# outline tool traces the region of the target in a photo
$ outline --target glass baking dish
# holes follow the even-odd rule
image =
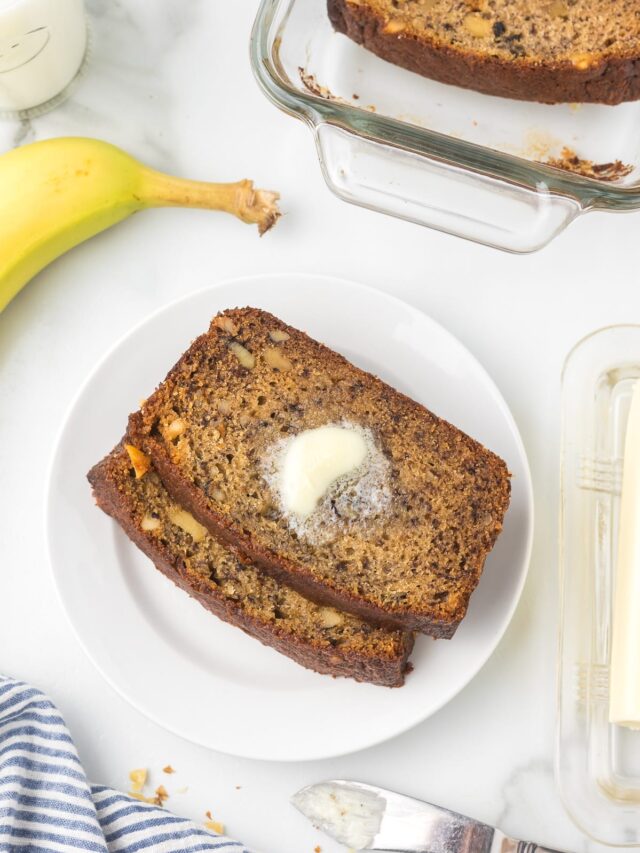
[[[314,134],[324,176],[331,190],[345,200],[485,244],[515,252],[528,252],[541,248],[581,214],[591,210],[633,210],[640,207],[640,102],[611,106],[562,104],[551,106],[492,97],[432,81],[384,61],[332,29],[324,0],[262,0],[252,34],[251,55],[255,75],[268,97],[287,112],[306,121]]]
[[[562,411],[560,551],[561,593],[561,629],[559,655],[559,698],[556,772],[559,790],[568,811],[580,828],[594,839],[609,845],[630,846],[640,845],[640,732],[609,723],[609,676],[611,633],[625,433],[633,386],[640,377],[640,325],[604,328],[580,342],[570,353],[563,372]]]

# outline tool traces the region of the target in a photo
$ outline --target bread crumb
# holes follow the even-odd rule
[[[236,785],[235,788],[236,790],[240,790],[242,786],[238,785]]]
[[[319,844],[318,846],[314,847],[314,853],[321,853],[322,849]]]
[[[314,74],[307,72],[303,67],[299,67],[298,71],[301,82],[310,93],[325,100],[331,101],[344,104],[348,103],[344,98],[335,95],[325,86],[321,85],[317,80]]]
[[[135,799],[149,804],[156,805],[156,797],[149,797],[141,793],[135,792],[129,792],[129,796]]]
[[[161,785],[156,788],[155,793],[155,797],[153,801],[157,806],[163,806],[164,802],[170,797],[163,785]]]
[[[212,815],[210,810],[206,810],[205,814],[208,819],[204,824],[205,828],[219,834],[224,834],[225,828],[223,823],[219,821],[213,819]]]
[[[131,782],[131,792],[129,793],[136,794],[141,793],[146,782],[148,773],[146,769],[135,769],[129,772],[129,778]]]
[[[625,177],[632,173],[634,169],[633,165],[623,163],[619,160],[602,163],[595,163],[591,160],[581,158],[570,148],[566,146],[562,148],[560,157],[549,157],[542,162],[547,165],[570,172],[579,176],[607,182],[613,182]]]
[[[170,765],[166,765],[163,769],[163,772],[167,774],[172,774],[176,772],[174,768],[169,764]]]

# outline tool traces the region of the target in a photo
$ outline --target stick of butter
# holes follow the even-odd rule
[[[626,431],[615,589],[612,648],[610,671],[610,697],[609,722],[634,729],[640,729],[640,380],[634,387]]]

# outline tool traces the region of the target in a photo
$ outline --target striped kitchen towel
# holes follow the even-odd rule
[[[221,851],[225,853],[250,853],[242,844],[220,835],[216,835],[159,807],[145,803],[106,787],[88,783],[72,739],[59,711],[43,693],[21,682],[0,675],[0,852],[7,853],[31,851],[63,851],[80,850],[101,853],[148,851],[155,853],[194,853],[198,851]]]

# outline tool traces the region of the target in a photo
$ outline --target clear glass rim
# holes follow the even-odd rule
[[[45,102],[26,108],[18,110],[0,110],[0,121],[4,122],[27,121],[37,118],[50,112],[68,100],[75,92],[80,82],[85,76],[92,58],[93,42],[93,33],[87,16],[85,14],[86,38],[85,50],[80,64],[73,77],[61,91]]]
[[[613,323],[606,326],[598,328],[585,335],[576,342],[569,351],[566,356],[563,363],[561,373],[561,385],[564,383],[567,370],[571,363],[574,355],[595,338],[609,334],[616,331],[629,330],[636,330],[640,329],[640,323]]]
[[[253,71],[264,92],[274,103],[287,112],[304,120],[314,128],[323,123],[331,124],[360,137],[417,154],[450,166],[529,189],[541,195],[561,195],[575,200],[582,209],[634,210],[640,208],[640,187],[633,186],[625,187],[608,184],[509,154],[380,115],[349,104],[324,99],[310,92],[302,92],[291,84],[278,61],[276,42],[271,40],[272,27],[277,13],[287,0],[262,0],[251,35],[250,52]]]

